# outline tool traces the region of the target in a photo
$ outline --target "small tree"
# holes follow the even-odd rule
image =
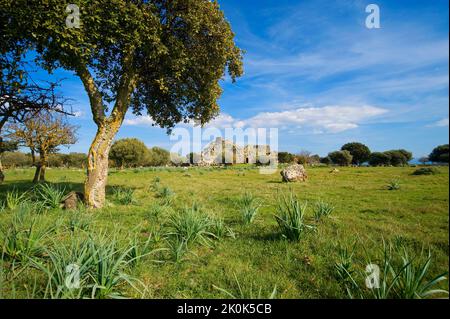
[[[357,165],[361,165],[363,163],[368,161],[371,153],[370,149],[365,145],[361,143],[355,142],[351,142],[353,143],[348,143],[342,146],[341,150],[345,150],[349,151],[352,156],[352,163]]]
[[[379,152],[372,152],[369,158],[369,165],[374,166],[388,166],[390,165],[391,157],[390,155],[385,153]]]
[[[443,145],[437,146],[437,147],[433,149],[429,156],[429,160],[434,163],[449,163],[449,144],[445,144]]]
[[[320,163],[327,165],[331,165],[332,163],[332,162],[329,156],[324,157],[320,158]]]
[[[329,153],[328,156],[331,159],[332,163],[341,166],[349,166],[352,162],[352,158],[353,158],[349,151],[343,150],[341,151],[337,151]]]
[[[45,173],[48,162],[48,157],[50,153],[58,152],[58,146],[67,146],[76,143],[76,127],[66,122],[65,116],[51,113],[46,111],[43,111],[28,118],[21,123],[16,123],[12,124],[7,128],[11,132],[10,137],[19,143],[30,148],[33,162],[36,166],[36,170],[33,182],[41,182],[45,181]],[[39,160],[36,164],[35,154],[39,152]]]
[[[126,138],[118,140],[112,145],[109,156],[111,160],[115,162],[117,166],[121,168],[130,167],[135,167],[143,164],[148,157],[148,149],[145,144],[141,141],[135,138]]]
[[[278,155],[278,162],[281,163],[290,163],[294,162],[296,156],[288,152],[279,152]]]

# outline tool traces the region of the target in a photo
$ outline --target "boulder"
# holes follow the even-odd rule
[[[73,191],[66,195],[61,203],[63,207],[63,209],[68,210],[72,210],[77,209],[78,205],[79,202],[84,203],[84,198],[85,200],[84,194],[80,192],[75,192]]]
[[[287,167],[280,172],[281,175],[284,182],[306,181],[307,177],[307,174],[305,169],[303,165],[298,164],[294,164]]]

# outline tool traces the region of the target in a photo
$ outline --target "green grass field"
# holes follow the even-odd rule
[[[112,288],[94,297],[113,297],[119,294],[125,297],[140,298],[227,298],[230,294],[236,297],[269,297],[273,291],[276,298],[349,298],[348,283],[337,275],[336,266],[345,256],[344,252],[353,250],[352,265],[358,286],[364,287],[364,277],[357,275],[365,269],[368,259],[381,266],[383,253],[383,241],[394,248],[393,263],[401,263],[401,253],[405,251],[417,267],[425,262],[428,252],[433,256],[425,278],[429,280],[449,270],[449,200],[448,167],[439,167],[440,174],[425,176],[414,176],[412,167],[342,168],[336,173],[331,173],[328,167],[307,168],[309,179],[303,183],[281,183],[280,174],[261,175],[257,168],[243,166],[226,168],[164,168],[111,171],[108,182],[107,207],[98,211],[47,209],[39,213],[32,202],[26,210],[21,205],[29,195],[19,200],[17,207],[7,207],[7,198],[15,191],[18,195],[30,189],[33,169],[7,170],[5,183],[0,186],[0,200],[6,204],[0,211],[1,240],[0,245],[3,249],[0,277],[0,298],[49,298],[49,279],[57,276],[51,261],[54,251],[77,243],[77,239],[93,237],[99,245],[117,241],[117,249],[110,254],[116,256],[134,241],[144,251],[160,249],[140,259],[137,263],[119,262],[115,273],[118,277]],[[197,214],[206,215],[222,227],[214,236],[207,234],[205,243],[200,240],[169,250],[178,243],[173,238],[174,228],[170,221],[185,208],[194,206]],[[314,230],[305,232],[299,241],[286,240],[282,235],[274,217],[280,196],[294,193],[302,203],[307,201],[306,224],[314,226]],[[19,226],[26,230],[31,219],[35,221],[34,228],[38,230],[47,229],[39,239],[31,243],[39,249],[32,256],[24,258],[5,253],[7,244],[14,243],[9,232],[11,225],[18,216],[22,218]],[[81,190],[85,172],[81,170],[48,169],[47,181],[66,190]],[[252,223],[244,223],[238,203],[245,192],[252,194],[261,205]],[[333,213],[316,221],[313,217],[314,204],[321,199],[334,207]],[[387,185],[394,180],[398,181],[399,189],[389,191]],[[117,193],[118,187],[131,188],[135,194]],[[448,279],[433,287],[448,290]],[[128,281],[119,276],[123,272],[131,277]],[[438,293],[435,297],[448,297]],[[143,247],[145,242],[152,248]]]

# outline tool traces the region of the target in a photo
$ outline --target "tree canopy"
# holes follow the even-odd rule
[[[449,144],[445,144],[443,145],[437,146],[437,147],[433,149],[429,156],[429,160],[436,163],[449,163]]]
[[[370,149],[365,145],[361,143],[357,142],[352,142],[346,144],[342,146],[341,150],[345,150],[349,151],[352,156],[352,163],[357,165],[361,165],[363,163],[368,161],[371,153]]]

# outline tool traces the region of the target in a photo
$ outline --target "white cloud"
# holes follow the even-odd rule
[[[124,124],[124,125],[131,126],[153,126],[155,123],[151,117],[149,116],[139,116],[141,117],[137,117],[129,119],[125,119]]]
[[[449,126],[449,118],[446,118],[442,119],[430,125],[427,126],[429,127],[444,127]]]
[[[261,112],[247,119],[238,119],[226,113],[220,115],[204,127],[214,127],[219,129],[230,128],[242,128],[246,127],[261,128],[278,128],[283,130],[287,130],[295,128],[295,131],[304,129],[318,134],[325,133],[337,133],[356,128],[361,124],[374,117],[384,114],[387,110],[369,105],[355,106],[349,106],[334,105],[322,107],[302,107],[290,110],[275,112]],[[136,126],[151,126],[154,122],[150,117],[146,116],[137,118],[125,120],[125,125]],[[193,123],[188,124],[193,126]]]

